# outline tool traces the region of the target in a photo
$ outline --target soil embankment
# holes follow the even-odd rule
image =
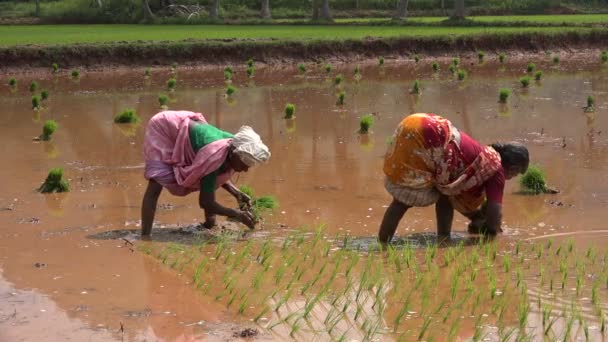
[[[234,61],[241,61],[251,58],[261,62],[274,63],[308,60],[339,59],[360,59],[378,56],[397,56],[417,53],[431,55],[472,53],[480,49],[487,51],[518,51],[535,52],[560,49],[565,50],[592,48],[604,48],[608,39],[608,30],[594,30],[585,32],[567,32],[556,34],[530,33],[512,34],[489,34],[464,37],[424,37],[372,38],[337,41],[333,40],[306,41],[262,40],[194,40],[159,42],[126,42],[43,46],[35,45],[4,47],[0,49],[0,68],[23,67],[46,67],[55,62],[63,66],[83,66],[124,65],[136,66],[165,65],[169,63],[222,64]]]

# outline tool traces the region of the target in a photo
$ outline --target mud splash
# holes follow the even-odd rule
[[[389,199],[382,186],[382,159],[387,139],[405,114],[418,111],[433,112],[447,116],[460,128],[485,143],[514,139],[528,144],[534,162],[546,171],[548,180],[563,191],[559,195],[520,196],[516,182],[507,184],[504,206],[505,234],[497,242],[505,248],[522,239],[545,237],[556,240],[561,234],[583,248],[598,241],[595,234],[578,234],[606,230],[604,215],[608,205],[608,119],[607,112],[608,71],[595,60],[563,58],[559,66],[539,56],[534,60],[545,73],[542,81],[523,91],[517,81],[524,71],[527,60],[512,61],[503,67],[490,62],[479,65],[474,59],[462,61],[470,76],[466,82],[456,82],[447,71],[447,63],[440,63],[441,72],[433,76],[430,57],[415,65],[388,62],[384,68],[364,65],[360,82],[352,80],[353,68],[340,67],[328,78],[320,65],[308,67],[311,71],[300,77],[295,67],[262,68],[248,81],[242,68],[237,68],[233,82],[239,89],[233,101],[225,100],[222,70],[178,69],[178,87],[170,96],[169,108],[201,110],[213,125],[235,132],[242,123],[256,127],[273,152],[272,162],[239,176],[236,183],[253,185],[258,192],[276,195],[283,206],[269,217],[261,230],[252,232],[253,240],[283,237],[297,227],[308,233],[325,224],[326,234],[338,240],[347,235],[362,248],[371,244]],[[0,266],[13,291],[30,291],[49,300],[63,316],[57,335],[83,328],[118,340],[121,321],[129,341],[143,335],[168,340],[231,335],[248,327],[250,317],[235,315],[222,304],[192,288],[191,280],[145,256],[121,239],[136,243],[140,203],[144,188],[142,156],[143,125],[124,131],[112,123],[113,116],[127,107],[135,108],[144,122],[159,110],[157,100],[171,72],[158,67],[148,80],[134,72],[83,73],[77,82],[64,75],[37,79],[52,95],[41,112],[30,112],[30,95],[26,88],[33,75],[20,75],[17,91],[1,87],[0,144],[7,150],[0,178],[6,180],[0,198]],[[187,244],[197,240],[196,226],[203,219],[195,197],[178,198],[162,193],[157,215],[159,231],[153,233],[154,244]],[[402,242],[423,245],[434,238],[434,209],[410,209],[397,232]],[[63,166],[72,186],[72,193],[42,196],[34,191],[51,167]],[[46,119],[56,119],[60,126],[50,142],[32,142]],[[360,116],[373,112],[377,121],[368,139],[360,139],[356,132]],[[22,328],[2,322],[10,338],[37,338],[25,328],[35,325],[31,316]],[[334,73],[345,74],[345,106],[335,107]],[[454,227],[455,242],[467,245],[466,221],[457,215]],[[289,123],[281,118],[287,102],[297,104],[297,118]],[[498,106],[498,88],[510,87],[514,90],[507,106]],[[582,111],[587,95],[596,96],[596,115],[585,115]],[[414,97],[407,92],[414,79],[421,79],[422,94]],[[2,308],[2,319],[14,314],[14,307]],[[220,201],[232,205],[232,198],[220,193]],[[245,228],[236,228],[236,247]],[[105,331],[95,331],[101,323]]]

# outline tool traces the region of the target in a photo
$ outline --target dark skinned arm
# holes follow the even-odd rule
[[[200,191],[199,196],[199,204],[202,209],[204,209],[207,221],[214,220],[215,215],[219,215],[224,216],[235,219],[252,229],[254,228],[254,224],[253,220],[249,214],[245,212],[238,210],[227,208],[219,204],[215,199],[215,192],[210,192]]]
[[[494,235],[502,231],[501,227],[502,221],[502,206],[500,203],[492,202],[488,202],[485,209],[486,225],[487,234]]]
[[[232,195],[239,202],[244,202],[250,205],[251,199],[250,197],[238,189],[231,181],[227,181],[226,183],[222,185],[223,190],[224,189]]]

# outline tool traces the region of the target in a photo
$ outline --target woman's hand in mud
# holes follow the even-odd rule
[[[250,212],[246,211],[238,211],[238,213],[236,217],[235,217],[237,220],[251,229],[255,229],[255,221],[253,216]]]

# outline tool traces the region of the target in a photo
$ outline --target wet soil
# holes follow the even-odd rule
[[[463,83],[453,79],[443,61],[440,74],[432,75],[430,58],[417,63],[389,63],[383,68],[364,66],[362,81],[352,80],[354,65],[336,67],[347,79],[342,88],[347,94],[344,107],[335,106],[336,89],[319,64],[302,77],[294,68],[267,66],[248,81],[242,68],[237,69],[233,83],[239,89],[231,101],[224,96],[223,72],[219,69],[179,70],[177,90],[170,94],[169,108],[201,111],[211,123],[233,133],[243,124],[253,125],[274,152],[270,163],[234,178],[237,184],[251,184],[257,192],[276,196],[282,204],[258,230],[250,233],[252,237],[281,236],[296,227],[311,231],[324,224],[329,235],[348,233],[365,241],[375,236],[386,205],[391,201],[382,185],[382,159],[387,140],[403,116],[416,111],[434,112],[448,117],[461,129],[484,143],[507,140],[522,141],[529,147],[533,162],[545,170],[549,183],[562,191],[555,195],[521,196],[517,181],[508,182],[504,202],[505,233],[499,239],[500,245],[528,239],[572,239],[576,245],[601,247],[608,238],[605,215],[608,204],[608,71],[596,58],[563,58],[558,66],[553,65],[549,55],[533,58],[545,76],[526,90],[520,88],[518,80],[525,72],[526,60],[512,61],[505,66],[489,63],[478,65],[475,58],[462,61],[470,76]],[[20,84],[15,92],[5,85],[0,87],[0,142],[5,152],[0,177],[3,181],[0,203],[0,266],[2,273],[0,309],[0,339],[40,340],[44,336],[99,336],[99,340],[125,339],[225,339],[248,327],[250,318],[233,315],[221,304],[193,288],[190,278],[167,268],[133,248],[138,227],[140,203],[145,186],[142,155],[143,128],[146,121],[159,110],[157,99],[171,73],[159,67],[148,80],[139,72],[86,72],[76,82],[63,74],[57,77],[29,74],[17,75]],[[196,227],[203,218],[195,195],[179,198],[162,193],[153,238],[160,244],[181,243],[200,237]],[[434,230],[434,208],[410,209],[396,233],[430,235]],[[41,195],[35,192],[51,167],[62,166],[73,190],[68,194]],[[34,77],[51,94],[42,111],[32,111],[27,87]],[[126,108],[135,108],[143,119],[140,126],[119,127],[111,122],[115,114]],[[60,126],[50,142],[31,142],[47,119],[55,119]],[[370,136],[357,135],[359,118],[373,112],[376,121]],[[498,88],[509,87],[514,90],[506,107],[497,104]],[[287,102],[297,105],[295,121],[284,121],[282,112]],[[585,114],[582,109],[589,94],[596,97],[596,114]],[[455,236],[466,236],[466,220],[458,215],[454,225]],[[412,96],[408,91],[414,78],[422,81],[422,95]],[[234,202],[222,192],[219,199],[228,205]],[[246,231],[245,227],[231,226],[227,230]]]

